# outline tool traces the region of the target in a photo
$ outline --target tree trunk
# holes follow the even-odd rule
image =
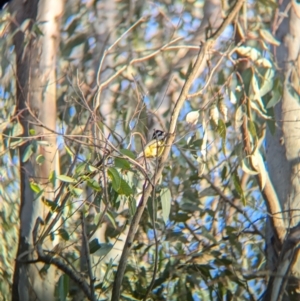
[[[56,1],[55,5],[48,0],[38,1],[27,1],[17,0],[12,2],[10,9],[15,18],[12,30],[18,30],[14,37],[17,79],[16,85],[17,105],[17,115],[23,127],[24,144],[20,148],[20,173],[21,197],[19,243],[13,283],[13,300],[45,300],[54,300],[55,278],[55,271],[52,267],[41,270],[44,266],[40,264],[27,264],[26,261],[34,259],[33,249],[34,245],[32,232],[38,217],[44,218],[47,211],[41,200],[41,195],[47,199],[54,199],[55,184],[49,183],[49,176],[52,171],[57,170],[58,156],[55,135],[38,124],[43,124],[46,128],[56,131],[56,84],[55,71],[59,26],[58,20],[62,12],[63,1]],[[44,193],[38,195],[31,189],[32,183],[38,184]],[[36,30],[36,21],[41,22]],[[19,27],[23,24],[22,29]]]
[[[299,252],[295,247],[299,240],[297,238],[297,227],[300,221],[300,217],[299,213],[300,201],[299,168],[300,168],[299,157],[300,142],[299,135],[299,93],[300,89],[299,80],[300,73],[299,72],[300,62],[299,58],[300,38],[300,5],[293,1],[286,0],[279,3],[280,7],[274,22],[276,37],[282,44],[275,49],[275,53],[280,72],[279,76],[283,79],[283,96],[281,102],[275,107],[276,125],[276,131],[274,135],[267,133],[267,159],[270,177],[274,186],[283,212],[284,222],[287,231],[284,241],[279,241],[274,232],[273,226],[268,225],[267,251],[269,268],[272,273],[277,274],[275,278],[271,277],[268,289],[268,300],[281,300],[289,300],[285,289],[291,293],[296,294],[297,289],[299,293],[299,283],[292,280],[300,277],[300,261],[297,257]],[[289,261],[290,267],[286,268]]]

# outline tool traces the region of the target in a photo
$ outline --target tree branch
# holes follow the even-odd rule
[[[36,221],[33,231],[33,240],[35,245],[36,243],[36,247],[38,258],[35,262],[42,262],[49,265],[53,265],[70,277],[82,290],[86,296],[89,300],[94,301],[95,299],[88,284],[76,271],[69,267],[59,259],[55,257],[52,255],[46,255],[43,250],[41,242],[38,241],[37,237],[38,229],[41,224],[43,224],[43,222],[40,217]]]
[[[153,184],[156,185],[161,175],[168,156],[175,138],[175,131],[179,114],[184,103],[187,98],[190,88],[196,76],[198,71],[206,62],[206,56],[216,40],[224,30],[233,20],[243,4],[245,0],[237,0],[237,1],[232,10],[224,21],[219,29],[202,45],[195,63],[183,87],[173,110],[169,130],[169,136],[166,142],[166,146],[161,158],[161,162],[157,171],[153,178]],[[122,282],[124,275],[129,254],[133,244],[133,240],[146,205],[152,190],[152,186],[146,179],[144,186],[142,198],[137,208],[137,210],[132,220],[128,234],[120,260],[113,286],[111,301],[118,301],[120,297],[120,293]]]

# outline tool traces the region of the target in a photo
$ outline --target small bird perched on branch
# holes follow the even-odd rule
[[[143,149],[143,151],[138,155],[137,160],[141,159],[142,158],[150,159],[155,158],[159,158],[162,154],[164,150],[165,146],[164,146],[166,139],[166,133],[160,130],[155,130],[150,141],[150,142],[147,143]]]
[[[136,159],[136,162],[140,164],[144,169],[147,174],[149,178],[153,177],[158,167],[158,158],[160,158],[165,148],[166,138],[167,136],[165,132],[160,130],[155,130],[153,133],[151,140],[144,146],[142,152],[140,152]],[[143,181],[139,184],[139,188],[141,189],[141,184]]]

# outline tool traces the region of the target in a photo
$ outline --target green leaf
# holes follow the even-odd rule
[[[203,139],[196,139],[198,140],[194,140],[193,142],[188,141],[188,144],[189,148],[194,149],[194,148],[197,149],[201,148],[201,147],[203,143]]]
[[[210,270],[214,270],[215,269],[211,266],[207,264],[200,264],[199,266],[199,263],[196,267],[206,278],[211,279],[211,275]]]
[[[112,182],[112,186],[114,190],[118,192],[121,186],[121,178],[118,172],[115,168],[111,167],[109,167],[107,173],[108,171],[108,175]]]
[[[127,182],[123,179],[121,179],[121,182],[119,190],[117,192],[121,195],[129,196],[133,194],[133,190],[132,189]]]
[[[109,243],[99,243],[98,239],[96,238],[89,243],[90,254],[93,254],[100,257],[107,255],[111,249],[112,249],[113,245]]]
[[[37,156],[36,159],[37,164],[42,165],[45,161],[45,157],[44,156],[40,154],[40,155]]]
[[[136,155],[131,151],[127,149],[121,149],[120,152],[121,153],[124,155],[125,155],[131,158],[131,159],[135,159],[136,157]]]
[[[52,187],[55,187],[56,177],[56,172],[57,171],[53,170],[50,172],[49,179],[50,183],[54,186]]]
[[[34,152],[33,151],[33,145],[30,143],[26,148],[24,151],[22,158],[22,162],[24,163],[28,161],[28,160]]]
[[[93,239],[93,240],[89,242],[89,246],[90,254],[96,253],[95,252],[99,249],[100,249],[101,246],[97,238]]]
[[[250,88],[249,89],[249,98],[251,101],[251,106],[254,105],[258,106],[259,110],[263,112],[264,113],[266,113],[266,110],[265,105],[262,100],[260,90],[260,81],[257,75],[255,74],[253,74],[253,75]],[[254,102],[256,103],[253,103]]]
[[[236,172],[234,172],[232,176],[232,177],[234,184],[236,190],[239,196],[240,196],[244,206],[246,206],[246,201],[243,190],[240,183],[240,180]]]
[[[107,265],[107,267],[104,275],[103,278],[102,282],[105,282],[111,274],[110,272],[113,268],[114,263],[114,259],[113,261],[112,257]]]
[[[152,198],[150,196],[147,203],[147,207],[151,220],[155,222],[157,219],[157,205],[156,198]]]
[[[116,229],[118,228],[114,217],[112,213],[108,210],[106,213],[106,217],[109,219],[115,229]]]
[[[112,187],[119,195],[123,195],[121,194],[128,196],[132,194],[133,193],[132,189],[124,179],[122,179],[118,172],[115,168],[111,167],[110,167],[107,172],[108,175],[112,182]]]
[[[94,179],[87,179],[87,185],[91,188],[96,191],[101,191],[101,187],[98,182]]]
[[[276,131],[276,122],[274,117],[272,120],[267,120],[267,124],[270,131],[272,135],[274,135]],[[274,116],[274,109],[272,108],[268,110],[268,114],[271,116]]]
[[[203,197],[216,196],[217,194],[217,192],[212,187],[208,187],[204,189],[200,192],[200,193],[198,197],[200,198]]]
[[[30,129],[29,132],[30,135],[33,136],[37,133],[36,132],[35,129]]]
[[[226,154],[226,150],[225,146],[226,140],[226,126],[223,120],[219,119],[218,124],[218,126],[217,130],[222,139],[222,150],[224,154]]]
[[[94,166],[89,164],[88,167],[88,171],[92,172],[100,170],[98,168],[94,167]]]
[[[118,158],[115,158],[115,167],[118,168],[125,170],[130,170],[130,164],[126,159],[120,158],[116,157]]]
[[[274,82],[272,93],[272,96],[268,102],[266,108],[268,109],[274,107],[280,100],[282,96],[283,91],[282,90],[282,82],[279,77],[277,77]]]
[[[70,148],[65,144],[64,146],[66,151],[72,160],[73,160],[74,156],[74,155]]]
[[[21,139],[11,139],[9,146],[9,147],[11,150],[17,147],[19,147],[23,140]]]
[[[272,96],[268,103],[266,107],[268,109],[274,107],[280,100],[282,96],[282,95],[278,90],[274,90],[273,92],[272,90]]]
[[[68,241],[69,239],[69,235],[67,231],[63,228],[60,228],[58,231],[60,236],[63,240]]]
[[[249,131],[251,135],[255,140],[257,139],[257,135],[255,123],[253,121],[249,120],[248,121],[248,125]]]
[[[83,193],[83,189],[74,187],[70,187],[70,189],[71,193],[77,197],[81,196]]]
[[[273,89],[274,81],[274,70],[268,68],[264,73],[263,77],[263,81],[260,88],[260,96],[262,97],[268,93]]]
[[[58,210],[59,208],[58,204],[50,200],[43,198],[42,197],[42,201],[46,206],[50,207],[51,211],[53,211],[53,212]]]
[[[79,162],[76,166],[75,170],[75,174],[78,175],[82,174],[85,170],[86,164],[85,162],[81,162],[80,164]]]
[[[66,299],[69,292],[69,276],[65,274],[64,274],[60,276],[58,283],[58,297],[59,301],[65,301],[68,299]]]
[[[133,296],[131,295],[133,294],[129,293],[122,292],[122,299],[128,301],[138,301],[142,300],[140,298],[136,298]],[[133,272],[132,274],[134,275]],[[131,277],[130,279],[132,279]],[[134,279],[136,279],[135,277]]]
[[[227,166],[224,166],[221,172],[221,177],[222,181],[224,181],[226,177],[227,173]]]
[[[62,50],[62,53],[64,57],[68,57],[73,49],[74,48],[79,45],[84,43],[88,38],[86,33],[84,32],[80,33],[79,33],[72,35],[73,36],[66,41],[65,42],[64,46]]]
[[[36,33],[38,37],[39,36],[44,36],[44,35],[42,31],[38,25],[39,24],[35,23],[32,25],[32,31]]]
[[[134,215],[136,212],[136,208],[137,208],[135,199],[130,199],[129,202],[129,208],[130,216],[134,216]]]
[[[50,267],[50,264],[44,264],[42,268],[39,270],[39,274],[43,276],[47,275],[48,271]]]
[[[75,183],[78,182],[74,179],[68,176],[64,175],[59,175],[58,174],[57,179],[63,182],[70,183]]]
[[[18,122],[13,124],[13,128],[11,130],[11,136],[16,137],[22,135],[24,131],[23,130],[23,126],[19,123]]]
[[[74,32],[80,21],[81,20],[79,16],[77,16],[73,18],[70,22],[70,25],[69,23],[66,29],[65,29],[69,36],[74,33]]]
[[[39,185],[33,182],[30,182],[30,188],[36,193],[38,193],[42,191],[42,190],[39,186]]]
[[[253,72],[251,68],[247,68],[247,69],[243,71],[242,76],[243,83],[244,87],[244,89],[247,95],[249,96],[250,91],[251,83],[253,76]]]
[[[185,78],[190,74],[193,68],[193,62],[191,59],[189,66],[188,65],[188,70],[187,70]]]
[[[190,219],[190,215],[189,215],[185,213],[174,213],[176,214],[172,214],[170,217],[171,220],[177,222],[185,222]]]
[[[170,188],[163,188],[162,190],[161,188],[160,194],[162,205],[162,211],[163,219],[165,223],[166,224],[169,218],[170,213],[171,209],[171,193],[169,189]]]
[[[246,109],[244,105],[240,105],[236,110],[235,115],[235,126],[236,130],[238,128],[242,125],[244,116],[245,114]]]

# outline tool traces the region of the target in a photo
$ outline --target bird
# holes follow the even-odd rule
[[[147,174],[149,178],[153,177],[157,169],[158,165],[158,158],[160,158],[165,148],[165,146],[167,135],[164,131],[160,130],[154,130],[153,134],[150,141],[144,146],[142,152],[137,156],[136,161],[138,163],[143,167]]]
[[[166,134],[164,131],[160,130],[154,130],[151,140],[147,143],[143,149],[143,150],[137,157],[137,159],[144,158],[148,159],[157,158],[161,157],[165,147],[164,145],[166,140]]]

